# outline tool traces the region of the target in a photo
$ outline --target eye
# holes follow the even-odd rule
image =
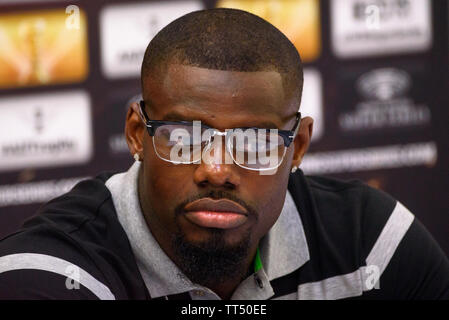
[[[171,132],[172,131],[167,128],[168,127],[161,126],[163,127],[160,127],[158,131],[158,135],[163,139],[168,140],[170,139]]]

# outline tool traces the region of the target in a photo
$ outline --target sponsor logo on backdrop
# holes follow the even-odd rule
[[[25,205],[35,203],[44,203],[62,194],[67,192],[76,184],[80,181],[89,178],[87,177],[76,177],[74,178],[52,180],[48,180],[36,182],[21,183],[17,184],[5,185],[0,186],[0,207],[20,205]]]
[[[299,52],[303,62],[311,62],[319,57],[321,50],[320,9],[318,0],[291,0],[287,1],[245,0],[219,0],[216,5],[218,7],[224,7],[241,9],[257,15],[268,21],[284,33],[296,47]]]
[[[389,145],[357,149],[343,150],[309,153],[305,155],[301,168],[306,174],[331,174],[347,172],[359,172],[364,171],[419,166],[426,166],[431,167],[435,165],[437,161],[437,147],[435,142],[430,141],[428,142],[421,142],[398,145]]]
[[[322,86],[321,75],[317,70],[309,68],[304,68],[304,86],[302,96],[301,107],[300,109],[302,117],[309,116],[314,119],[313,129],[312,142],[318,141],[322,136],[324,132],[324,118],[323,113],[322,90]]]
[[[92,140],[90,100],[86,92],[80,91],[56,93],[0,98],[0,171],[14,170],[33,167],[44,167],[79,164],[83,164],[89,161],[92,151]]]
[[[0,15],[0,88],[6,88],[36,85],[47,85],[59,83],[66,83],[79,82],[85,79],[88,73],[88,61],[86,15],[77,6],[77,11],[73,8],[67,11],[63,9],[40,11],[33,11],[21,13],[10,13]]]
[[[202,9],[204,5],[199,1],[176,1],[174,2],[160,2],[125,4],[111,5],[104,8],[100,15],[101,46],[102,64],[103,73],[109,78],[136,77],[140,75],[140,70],[145,50],[148,44],[158,31],[177,18],[189,12]]]
[[[396,68],[382,68],[372,70],[363,74],[356,80],[355,87],[362,100],[355,105],[355,109],[341,114],[338,119],[340,128],[344,131],[362,130],[367,129],[396,128],[409,126],[424,125],[430,124],[431,114],[429,107],[424,104],[417,103],[408,95],[412,85],[412,80],[410,75],[406,71]]]
[[[378,55],[424,51],[430,47],[432,42],[431,1],[425,0],[340,0],[331,2],[331,23],[332,45],[336,55],[340,57],[374,56]]]

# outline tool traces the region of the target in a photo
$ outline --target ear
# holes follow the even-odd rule
[[[299,131],[293,142],[294,144],[294,153],[292,163],[292,167],[294,166],[299,167],[305,154],[309,147],[312,135],[313,129],[313,119],[310,117],[305,117],[301,119]]]
[[[145,126],[141,119],[139,111],[139,107],[138,103],[134,102],[129,106],[128,111],[126,116],[125,131],[125,135],[128,146],[132,156],[137,153],[142,157],[143,145],[143,141],[145,130]]]

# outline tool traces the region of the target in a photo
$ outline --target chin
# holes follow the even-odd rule
[[[213,284],[218,284],[230,278],[242,276],[246,271],[243,267],[249,252],[250,238],[250,232],[241,233],[239,237],[231,237],[227,234],[228,230],[210,228],[207,232],[207,235],[198,236],[198,234],[182,234],[181,232],[175,235],[173,239],[173,247],[178,260],[178,265],[181,269],[191,281],[207,286]]]

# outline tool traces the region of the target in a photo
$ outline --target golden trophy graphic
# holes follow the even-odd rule
[[[79,21],[79,28],[67,28],[65,21],[68,17],[64,9],[56,9],[56,10],[33,12],[0,15],[0,88],[9,88],[36,85],[47,85],[51,84],[79,82],[85,79],[88,73],[88,58],[85,14],[80,10]]]

